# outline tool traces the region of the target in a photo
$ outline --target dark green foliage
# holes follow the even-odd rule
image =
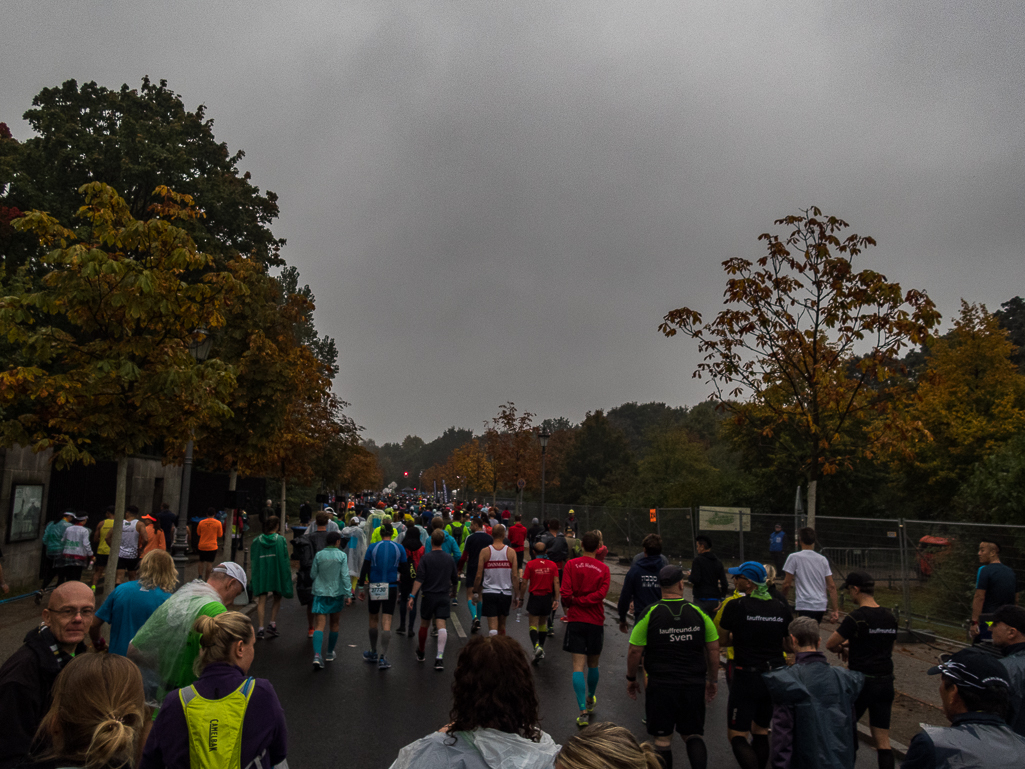
[[[1017,348],[1011,359],[1023,374],[1025,371],[1025,300],[1021,297],[1015,297],[1001,305],[1001,309],[994,313],[999,322],[1001,327],[1008,331],[1010,340]]]
[[[559,496],[563,501],[593,504],[623,504],[636,478],[637,468],[626,437],[621,430],[615,427],[601,409],[588,413],[575,434],[566,456],[560,486]]]
[[[138,89],[110,90],[91,81],[80,86],[72,79],[58,87],[42,89],[24,116],[37,135],[22,143],[0,137],[0,207],[47,211],[61,221],[70,221],[81,202],[77,190],[88,182],[101,181],[112,186],[127,203],[132,216],[142,221],[152,216],[150,206],[157,201],[152,192],[161,185],[192,196],[206,217],[189,223],[188,231],[200,250],[214,256],[221,265],[238,253],[268,266],[282,263],[278,253],[285,241],[275,238],[268,227],[278,215],[277,196],[272,192],[262,193],[238,167],[244,152],[230,153],[226,145],[216,141],[202,105],[191,113],[163,79],[156,85],[146,77]],[[0,250],[9,273],[39,256],[38,243],[27,237],[0,237]]]

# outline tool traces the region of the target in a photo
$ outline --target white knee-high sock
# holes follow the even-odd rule
[[[437,658],[443,658],[447,640],[447,628],[438,628],[437,647]]]

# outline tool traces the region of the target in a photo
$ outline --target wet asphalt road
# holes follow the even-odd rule
[[[393,667],[385,672],[363,662],[361,653],[369,647],[366,605],[357,602],[342,613],[336,661],[317,671],[312,666],[312,642],[308,639],[305,612],[295,599],[284,601],[278,621],[279,637],[258,642],[252,674],[272,681],[285,711],[289,730],[289,766],[293,769],[347,767],[388,769],[400,748],[449,722],[452,674],[459,651],[469,639],[469,616],[461,590],[459,607],[453,607],[459,629],[454,631],[450,620],[445,672],[433,670],[434,639],[428,638],[426,663],[418,663],[415,658],[416,638],[393,636],[388,654]],[[565,623],[558,622],[557,635],[546,643],[547,658],[534,668],[541,709],[541,725],[560,745],[576,732],[577,709],[571,683],[570,655],[561,649]],[[627,636],[619,632],[608,609],[596,711],[591,721],[609,720],[630,729],[639,740],[647,739],[643,722],[643,694],[635,703],[625,695]],[[709,752],[709,769],[734,769],[738,767],[726,740],[726,686],[720,675],[720,692],[707,711],[705,737]],[[517,624],[514,615],[509,617],[508,634],[530,648],[526,616]],[[676,738],[673,744],[675,769],[689,767],[682,743]],[[876,767],[874,751],[861,747],[858,758],[858,769]]]

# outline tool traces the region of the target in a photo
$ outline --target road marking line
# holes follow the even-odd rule
[[[459,638],[465,639],[467,636],[456,614],[452,612],[450,620]]]

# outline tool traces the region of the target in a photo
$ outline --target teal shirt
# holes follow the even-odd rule
[[[311,577],[313,581],[312,593],[314,596],[335,598],[344,597],[351,597],[351,583],[347,555],[337,547],[328,547],[317,553],[311,568]]]

